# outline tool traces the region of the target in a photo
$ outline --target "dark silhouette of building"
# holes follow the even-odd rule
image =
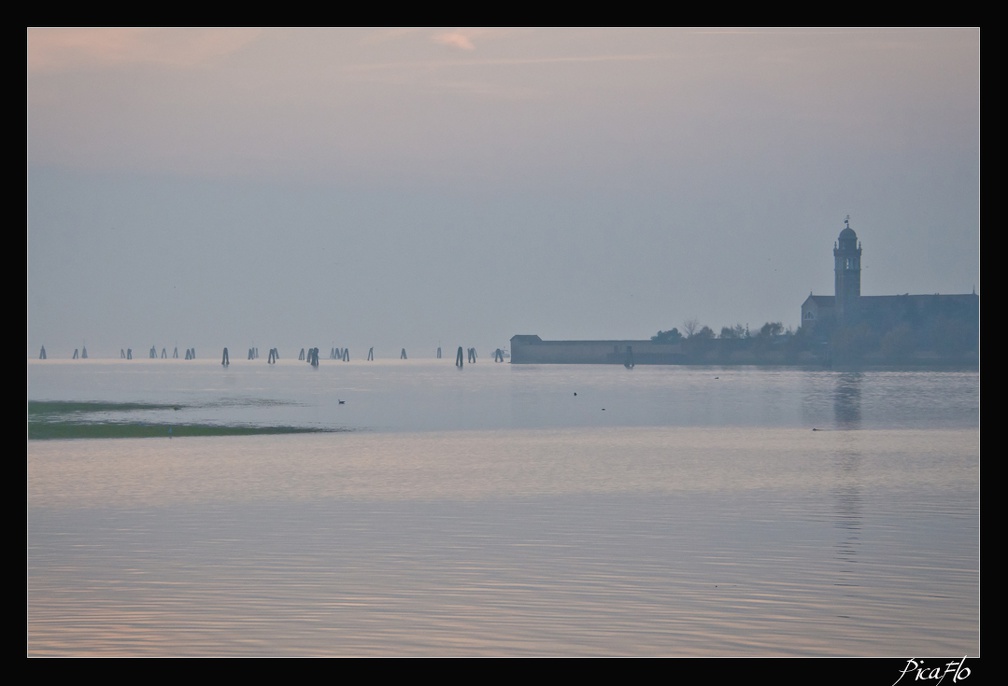
[[[857,316],[861,293],[860,262],[862,249],[857,239],[856,233],[849,227],[849,216],[845,221],[845,228],[841,231],[834,249],[835,293],[835,304],[837,315],[840,319],[852,319]]]
[[[862,247],[854,230],[849,227],[849,216],[834,246],[835,291],[833,296],[809,294],[801,307],[801,318],[803,331],[822,341],[838,342],[838,336],[849,342],[854,337],[873,348],[887,348],[891,354],[902,348],[907,352],[933,351],[944,355],[976,352],[978,345],[979,323],[979,298],[975,291],[969,294],[947,294],[866,296],[861,294],[861,263]]]
[[[707,327],[684,338],[675,330],[662,332],[648,340],[571,340],[545,341],[536,335],[516,335],[511,338],[511,364],[622,364],[630,369],[637,364],[749,364],[774,365],[789,364],[842,367],[893,366],[923,368],[973,367],[979,363],[979,298],[975,291],[971,294],[866,296],[861,294],[861,245],[847,218],[834,246],[834,295],[809,295],[801,307],[802,324],[797,333],[783,333],[781,323],[767,322],[757,335],[727,335],[717,336]],[[675,338],[663,336],[675,332]]]

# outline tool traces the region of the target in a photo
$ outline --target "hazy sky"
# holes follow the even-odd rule
[[[29,358],[44,344],[50,357],[65,357],[85,343],[92,357],[117,357],[121,348],[196,348],[200,357],[217,357],[225,345],[240,359],[252,345],[291,357],[302,347],[349,346],[351,354],[431,356],[436,347],[476,346],[486,360],[516,332],[561,338],[645,338],[694,318],[713,328],[778,321],[796,329],[807,294],[833,294],[832,249],[847,214],[863,245],[862,293],[979,293],[979,29],[27,29],[27,341]]]

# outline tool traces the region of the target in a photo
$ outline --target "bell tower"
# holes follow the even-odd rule
[[[835,271],[835,305],[837,318],[841,323],[852,321],[857,315],[860,293],[860,260],[862,249],[857,239],[856,233],[849,227],[849,214],[844,221],[845,227],[840,233],[834,249]]]

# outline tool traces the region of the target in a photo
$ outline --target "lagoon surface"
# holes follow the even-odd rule
[[[235,361],[226,369],[214,360],[30,360],[28,364],[27,651],[30,656],[891,656],[979,655],[979,372],[849,372],[741,367],[509,365],[483,361],[457,369],[453,360],[324,361],[316,370],[303,362]]]

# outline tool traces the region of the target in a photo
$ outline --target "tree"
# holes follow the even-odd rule
[[[764,338],[769,337],[777,336],[783,333],[784,329],[782,322],[766,322],[761,328],[759,335]]]
[[[671,330],[665,331],[659,330],[657,334],[651,337],[651,341],[658,343],[679,343],[683,338],[682,334],[679,332],[677,328],[672,328]]]
[[[683,322],[684,330],[687,338],[692,338],[696,332],[700,329],[700,321],[696,318],[691,318]]]
[[[748,337],[748,335],[746,327],[739,323],[732,327],[723,327],[721,330],[720,338],[725,339],[743,339]]]
[[[703,326],[694,332],[683,344],[686,353],[695,357],[701,356],[709,352],[713,347],[713,342],[716,337],[714,331],[707,326]]]

